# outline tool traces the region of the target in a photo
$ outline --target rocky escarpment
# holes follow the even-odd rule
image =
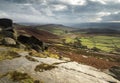
[[[16,34],[12,25],[13,25],[13,21],[11,19],[7,19],[3,18],[4,19],[0,19],[0,35],[1,39],[0,37],[1,41],[1,44],[9,46],[15,46],[16,44]]]
[[[35,35],[25,34],[18,34],[18,33],[15,29],[13,25],[13,21],[10,19],[2,18],[4,19],[0,19],[0,38],[1,36],[0,40],[1,38],[1,43],[2,45],[11,46],[18,47],[24,49],[33,49],[37,51],[38,52],[40,52],[46,50],[48,48],[47,44],[42,41],[34,36]]]

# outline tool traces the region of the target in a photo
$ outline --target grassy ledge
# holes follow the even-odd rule
[[[26,57],[26,59],[28,59],[30,61],[36,62],[40,62],[38,60],[28,55],[24,57]]]
[[[0,78],[6,77],[14,82],[25,83],[44,83],[44,82],[37,80],[35,80],[28,75],[27,73],[23,73],[16,71],[12,71],[10,72],[9,72],[1,76]]]
[[[56,68],[58,67],[56,66],[43,63],[38,65],[37,65],[35,69],[33,69],[37,72],[41,72],[49,70]]]
[[[16,58],[20,57],[20,56],[17,52],[11,51],[0,51],[0,61],[8,59],[11,59],[9,60]]]

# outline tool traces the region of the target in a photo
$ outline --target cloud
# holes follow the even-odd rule
[[[51,23],[49,22],[56,23],[71,23],[88,22],[99,22],[116,21],[120,22],[120,11],[119,13],[120,5],[120,0],[0,0],[0,17],[7,17],[12,18],[14,21],[19,22],[23,22],[21,21],[28,22],[42,22]]]
[[[61,2],[71,5],[85,5],[86,4],[86,0],[60,0]]]
[[[8,17],[9,19],[9,15],[2,11],[0,11],[0,18],[4,18]]]
[[[107,21],[116,22],[120,22],[120,11],[118,12],[114,12],[114,13],[107,16],[105,16],[103,17],[103,21]]]
[[[65,5],[53,5],[52,8],[53,6],[53,11],[62,11],[67,9],[67,6]]]

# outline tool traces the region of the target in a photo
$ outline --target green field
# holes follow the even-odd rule
[[[50,26],[45,26],[47,27],[37,27],[40,29],[45,30],[57,35],[62,36],[61,38],[65,40],[62,40],[65,42],[63,43],[72,44],[76,44],[74,43],[79,40],[82,42],[80,42],[83,46],[87,46],[87,48],[91,49],[95,47],[101,50],[102,51],[107,52],[119,52],[120,54],[119,50],[120,52],[120,37],[114,35],[110,36],[106,35],[102,35],[98,34],[100,35],[86,34],[86,32],[82,32],[81,34],[81,32],[77,33],[78,32],[73,33],[69,31],[72,31],[68,29],[70,28],[59,27],[61,26],[56,27],[52,26],[48,27]],[[77,37],[77,40],[76,39]],[[117,51],[116,50],[117,48]]]
[[[115,52],[116,49],[120,49],[120,37],[108,36],[87,36],[83,37],[79,37],[79,40],[81,40],[82,45],[87,46],[89,48],[97,47],[98,48],[103,51],[108,52]],[[70,43],[71,42],[72,43],[76,40],[73,38],[67,37],[66,39],[66,43]]]
[[[106,36],[95,36],[91,37],[83,37],[81,38],[82,44],[88,46],[88,48],[91,48],[96,47],[104,51],[108,52],[115,51],[115,49],[120,48],[120,37],[116,37]]]

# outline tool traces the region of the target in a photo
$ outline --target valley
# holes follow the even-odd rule
[[[94,83],[119,83],[120,71],[119,73],[120,59],[120,34],[100,34],[87,33],[87,30],[84,30],[84,32],[77,32],[81,29],[75,28],[67,27],[63,25],[52,24],[42,25],[29,25],[29,26],[17,24],[13,24],[13,28],[10,28],[10,30],[6,29],[4,31],[4,27],[1,27],[1,31],[0,36],[1,40],[0,43],[1,43],[0,48],[0,83],[54,83],[85,83],[89,83],[87,82]],[[7,34],[12,34],[10,35],[5,35]]]

